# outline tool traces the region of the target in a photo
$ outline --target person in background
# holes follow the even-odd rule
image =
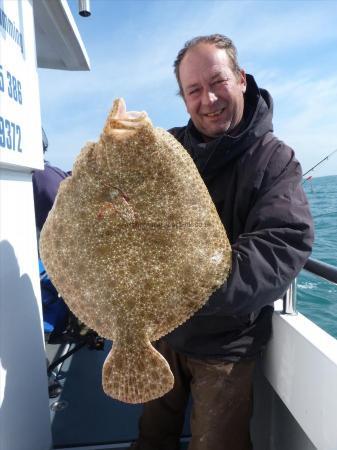
[[[70,174],[57,167],[49,165],[49,163],[45,161],[45,165],[43,170],[35,170],[32,175],[33,189],[35,209],[35,214],[37,231],[39,235],[50,210],[52,207],[55,200],[60,183]],[[43,144],[43,152],[46,153],[48,146],[48,139],[43,129],[42,128]]]
[[[186,126],[169,130],[191,155],[211,195],[232,246],[232,268],[229,278],[210,298],[205,306],[186,322],[156,343],[156,347],[168,361],[175,378],[174,388],[161,398],[146,403],[139,424],[139,438],[130,448],[141,450],[178,450],[188,399],[192,394],[191,431],[189,450],[251,450],[250,421],[252,410],[252,378],[255,364],[271,335],[271,323],[274,301],[283,296],[292,281],[303,267],[311,252],[313,243],[313,224],[308,203],[302,188],[302,171],[292,149],[274,135],[272,122],[273,102],[269,93],[257,85],[256,81],[239,66],[236,49],[230,38],[219,34],[193,38],[187,42],[176,58],[174,68],[180,93],[191,119]]]
[[[45,161],[43,170],[37,170],[33,171],[32,176],[35,216],[37,236],[38,240],[43,226],[54,203],[60,184],[69,174]],[[41,259],[39,259],[40,283],[45,337],[53,333],[61,334],[66,328],[70,314],[69,309],[59,295],[55,287],[49,278]],[[48,146],[48,138],[42,128],[43,146],[43,152],[46,153]]]

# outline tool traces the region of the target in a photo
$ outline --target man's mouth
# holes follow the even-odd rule
[[[209,113],[205,113],[204,116],[209,117],[216,117],[222,114],[225,109],[225,107],[223,108],[218,110],[214,112]]]

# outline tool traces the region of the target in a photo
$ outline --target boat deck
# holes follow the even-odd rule
[[[57,377],[62,387],[61,393],[58,397],[50,399],[50,407],[54,449],[73,448],[83,448],[87,450],[124,449],[129,447],[130,443],[136,439],[138,434],[138,420],[142,409],[142,405],[130,405],[112,399],[104,394],[101,382],[101,372],[104,361],[111,347],[111,342],[105,341],[104,350],[91,350],[86,347],[82,348],[65,360]],[[47,344],[46,349],[49,362],[60,355],[63,345],[57,344]],[[188,421],[186,421],[182,437],[181,449],[186,449],[189,432]]]

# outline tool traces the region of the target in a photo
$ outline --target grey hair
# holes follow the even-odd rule
[[[198,36],[186,42],[184,46],[178,53],[173,65],[176,78],[178,83],[179,89],[179,95],[183,96],[183,92],[180,78],[179,71],[180,65],[184,57],[188,50],[192,48],[201,43],[205,43],[212,44],[221,49],[225,49],[229,58],[233,71],[237,76],[240,72],[240,67],[238,63],[237,56],[237,50],[232,40],[229,38],[221,34],[211,34],[213,35]]]

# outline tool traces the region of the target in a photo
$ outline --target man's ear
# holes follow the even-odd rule
[[[178,94],[181,98],[185,104],[186,106],[186,103],[183,91],[182,92],[182,88],[178,93]]]
[[[179,92],[179,94],[180,96],[183,101],[187,112],[189,113],[187,105],[185,98],[185,97],[182,90]]]
[[[242,88],[242,93],[245,93],[247,88],[247,85],[246,74],[244,70],[245,69],[240,69],[239,75],[238,76],[239,82]]]

